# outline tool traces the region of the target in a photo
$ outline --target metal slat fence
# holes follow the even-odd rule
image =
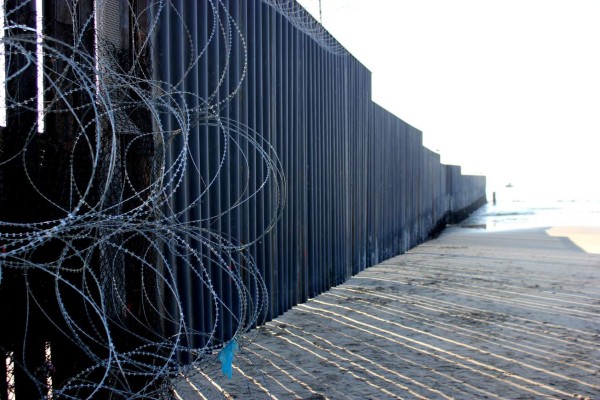
[[[485,177],[460,175],[460,167],[441,165],[439,156],[422,146],[422,133],[372,102],[370,72],[352,56],[332,49],[304,31],[301,24],[316,23],[298,6],[290,7],[287,13],[267,2],[255,0],[229,0],[212,10],[206,3],[189,0],[178,3],[162,16],[160,30],[155,43],[159,79],[180,85],[191,91],[200,90],[200,96],[216,106],[205,111],[247,127],[261,137],[256,140],[273,156],[277,153],[283,169],[287,191],[287,202],[279,220],[270,232],[251,245],[250,252],[264,277],[269,293],[269,303],[262,316],[269,319],[347,279],[365,268],[405,251],[423,241],[453,218],[485,201]],[[190,209],[192,222],[201,214],[209,218],[203,227],[237,238],[242,243],[250,243],[267,228],[276,209],[277,194],[270,185],[232,213],[221,214],[238,195],[254,191],[266,172],[252,152],[248,152],[249,171],[241,171],[239,165],[241,153],[219,165],[223,151],[219,127],[207,128],[201,124],[192,129],[191,137],[201,138],[190,157],[205,167],[196,170],[187,169],[183,186],[172,200],[185,206],[185,192],[195,192],[219,170],[219,180],[205,204],[196,204]],[[205,304],[201,283],[189,282],[200,278],[187,275],[181,279],[179,290],[187,295],[186,320],[190,323],[201,317],[200,330],[218,324],[218,336],[225,341],[235,330],[235,309],[225,276],[217,268],[210,271],[224,304]],[[195,49],[208,48],[184,74],[192,56],[181,42],[186,33],[197,39]],[[221,35],[215,27],[231,21],[239,31]],[[226,99],[243,72],[240,90],[231,99]],[[249,187],[242,187],[240,173],[249,174]],[[179,15],[185,16],[187,32],[183,32]],[[217,86],[220,101],[210,97]],[[230,315],[222,309],[232,306]],[[200,246],[197,251],[211,251]]]
[[[0,127],[0,317],[16,326],[0,333],[0,348],[14,364],[14,373],[0,367],[0,397],[39,398],[54,390],[55,396],[154,397],[188,363],[201,363],[237,335],[342,282],[366,268],[412,248],[485,201],[485,177],[461,175],[460,167],[440,164],[440,156],[422,146],[422,133],[371,101],[371,74],[294,1],[262,0],[190,0],[168,1],[134,0],[3,0],[5,26],[0,48],[7,78],[4,87],[5,126]],[[58,356],[47,362],[45,349]]]

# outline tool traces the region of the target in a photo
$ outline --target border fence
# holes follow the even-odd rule
[[[3,35],[0,42],[3,80],[0,112],[0,196],[0,319],[13,327],[0,329],[0,347],[6,356],[6,368],[0,368],[0,398],[125,398],[160,398],[172,380],[185,375],[185,365],[200,363],[240,334],[341,283],[362,270],[410,249],[485,203],[485,177],[461,175],[460,167],[441,164],[439,155],[422,146],[422,133],[371,101],[371,73],[294,1],[260,0],[7,0],[2,2]]]
[[[439,155],[422,146],[422,133],[371,101],[371,74],[359,61],[330,42],[314,39],[303,26],[316,23],[304,10],[288,5],[288,14],[264,1],[229,1],[215,11],[205,2],[188,1],[162,15],[157,39],[157,72],[162,80],[200,89],[201,97],[220,104],[214,110],[221,117],[249,127],[272,145],[282,165],[287,191],[287,201],[279,219],[269,235],[254,245],[251,251],[265,279],[270,296],[267,318],[274,318],[294,305],[322,292],[366,268],[415,246],[468,210],[480,206],[485,199],[485,176],[462,176],[459,166],[441,165]],[[270,192],[252,199],[228,218],[220,219],[218,230],[247,243],[268,225],[277,202]],[[231,17],[236,29],[208,43],[205,55],[189,70],[192,46],[174,46],[183,35],[180,16],[184,16],[190,35],[203,45],[217,23]],[[242,190],[235,180],[235,171],[219,183],[220,190],[206,207],[228,208],[228,197]],[[199,159],[209,159],[214,149],[210,148],[210,137],[218,137],[218,131],[202,133],[203,126],[198,128],[202,142]],[[206,170],[187,172],[184,185],[189,188],[198,186],[210,173],[208,165]],[[197,204],[195,215],[212,214]],[[243,46],[242,39],[246,46],[246,57],[236,55]],[[229,100],[232,90],[237,94]]]

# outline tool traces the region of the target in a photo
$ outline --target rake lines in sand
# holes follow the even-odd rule
[[[444,274],[441,273],[417,275],[408,273],[397,272],[391,269],[384,272],[386,278],[394,277],[401,278],[397,280],[393,279],[396,283],[425,287],[434,287],[443,290],[463,290],[463,293],[477,294],[485,297],[482,291],[493,292],[499,295],[504,295],[512,300],[516,300],[516,296],[527,298],[519,301],[534,305],[555,307],[559,309],[579,312],[589,315],[600,315],[600,304],[594,304],[589,300],[594,297],[571,295],[582,300],[576,301],[562,298],[560,293],[545,291],[538,288],[539,284],[533,287],[536,291],[548,295],[543,295],[524,292],[527,290],[532,290],[532,288],[507,284],[501,281],[486,281],[485,283],[498,285],[500,288],[477,284],[477,278],[465,275],[461,276],[453,272]],[[575,306],[590,308],[592,311],[572,309]],[[378,269],[373,271],[369,271],[371,276],[377,276]],[[558,303],[562,305],[551,305],[550,302]],[[504,288],[513,288],[519,290],[508,290]]]
[[[573,355],[570,350],[574,343],[570,341],[562,344],[571,347],[559,349],[555,346],[545,346],[546,350],[536,348],[540,343],[532,343],[528,340],[522,344],[518,342],[523,339],[516,337],[507,336],[503,329],[502,336],[490,336],[490,332],[483,332],[467,328],[453,323],[443,322],[443,318],[452,318],[458,315],[463,315],[455,311],[451,312],[426,307],[430,311],[435,311],[434,315],[422,313],[423,309],[417,314],[405,311],[399,307],[378,304],[374,306],[372,302],[353,297],[352,299],[355,305],[358,303],[369,312],[389,315],[391,319],[412,322],[424,329],[432,328],[444,335],[458,336],[465,339],[469,339],[473,342],[489,344],[506,353],[513,352],[521,353],[514,356],[517,364],[516,358],[526,359],[533,367],[538,368],[538,372],[545,371],[548,366],[553,366],[560,369],[564,367],[575,368],[586,374],[594,374],[598,372],[597,366],[581,360],[573,363]],[[466,318],[476,319],[480,322],[485,324],[503,328],[503,324],[495,322],[487,318],[473,318],[467,314]],[[576,382],[594,389],[600,389],[596,386],[570,377],[565,376],[564,379]],[[494,355],[489,349],[481,348],[481,355]],[[331,293],[326,296],[343,299],[347,297]],[[368,295],[389,299],[390,296],[375,294]],[[446,315],[439,319],[440,313]],[[345,291],[345,288],[335,290]],[[592,349],[580,349],[588,351]]]
[[[492,284],[496,283],[507,287],[523,289],[522,286],[511,285],[506,282],[518,278],[520,282],[527,283],[529,287],[533,287],[546,294],[557,295],[577,299],[589,299],[591,294],[600,296],[600,290],[596,290],[596,285],[584,285],[586,295],[582,295],[582,284],[581,279],[571,279],[563,274],[550,278],[545,274],[526,272],[520,273],[513,271],[519,266],[512,264],[509,268],[505,267],[501,269],[497,266],[482,264],[480,259],[471,265],[462,258],[455,260],[446,257],[438,259],[430,259],[422,261],[399,262],[394,259],[371,268],[370,271],[376,272],[381,270],[387,272],[392,271],[399,274],[405,270],[410,277],[435,274],[440,274],[446,277],[462,278],[472,281],[488,282]],[[501,271],[502,279],[494,279],[494,275]]]
[[[387,340],[392,340],[397,344],[438,357],[443,357],[449,362],[477,373],[537,395],[546,395],[536,390],[541,389],[564,396],[570,396],[570,394],[559,389],[514,373],[503,368],[497,367],[486,362],[477,360],[470,356],[464,356],[454,351],[448,351],[445,347],[450,344],[486,357],[490,355],[475,347],[417,329],[409,327],[372,315],[342,306],[335,306],[314,299],[307,304],[298,307],[302,309],[349,326]],[[440,341],[441,345],[433,345],[397,332],[398,328],[408,330]],[[521,366],[537,370],[553,375],[558,375],[524,363],[516,361]],[[353,315],[353,318],[325,308],[333,307]],[[505,362],[514,363],[512,359],[499,355],[491,354],[496,358]],[[376,324],[383,324],[390,329],[379,328]],[[364,318],[367,322],[357,319]]]

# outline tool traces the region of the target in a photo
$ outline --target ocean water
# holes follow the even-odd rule
[[[558,226],[589,227],[600,227],[600,200],[557,200],[523,199],[512,199],[499,200],[495,205],[490,201],[458,225],[467,228],[494,230],[504,230]]]

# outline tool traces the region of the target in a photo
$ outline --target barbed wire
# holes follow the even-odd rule
[[[285,201],[286,189],[282,168],[273,148],[259,133],[236,121],[220,117],[217,110],[237,95],[247,69],[246,41],[222,1],[208,1],[214,22],[206,43],[195,43],[176,7],[166,0],[151,2],[146,10],[130,10],[134,30],[145,32],[145,37],[126,55],[109,39],[103,37],[99,19],[109,2],[97,1],[95,14],[83,15],[77,1],[64,0],[72,19],[58,28],[69,28],[69,40],[39,31],[31,21],[32,0],[3,10],[5,23],[1,57],[6,63],[4,111],[7,121],[0,139],[0,181],[6,206],[0,225],[0,293],[26,292],[26,306],[18,308],[22,344],[40,333],[32,330],[33,320],[41,315],[47,329],[58,332],[87,358],[87,363],[51,390],[54,398],[167,398],[172,385],[193,368],[216,362],[214,352],[261,322],[269,303],[266,285],[248,249],[274,227]],[[164,13],[180,18],[188,51],[188,65],[176,83],[158,80],[151,62],[152,42]],[[244,58],[236,84],[223,96],[224,81],[232,78],[228,62],[223,65],[218,80],[207,98],[184,88],[185,77],[208,56],[207,48],[217,40],[229,61],[234,44]],[[271,197],[273,213],[261,231],[243,241],[211,226],[261,194]],[[180,289],[183,272],[199,283],[198,294],[213,310],[212,327],[193,328],[187,319],[184,294]],[[238,195],[212,213],[199,215],[193,211],[216,192],[228,173],[243,181]],[[217,167],[209,173],[198,164],[197,149],[190,147],[201,127],[209,129],[209,140],[218,140]],[[20,355],[8,343],[2,343],[3,350],[25,371],[43,395],[48,383],[39,365],[28,365],[25,344]],[[229,280],[229,289],[237,305],[235,311],[216,288],[215,279]],[[234,322],[233,338],[223,338],[217,332],[225,312]],[[195,197],[181,191],[188,176],[196,176],[199,188]],[[236,171],[230,171],[231,160],[236,160]],[[250,173],[258,182],[250,182]]]
[[[260,0],[269,5],[281,14],[297,28],[304,33],[311,37],[311,39],[324,49],[336,55],[349,55],[348,51],[324,28],[322,24],[313,17],[295,0]]]

